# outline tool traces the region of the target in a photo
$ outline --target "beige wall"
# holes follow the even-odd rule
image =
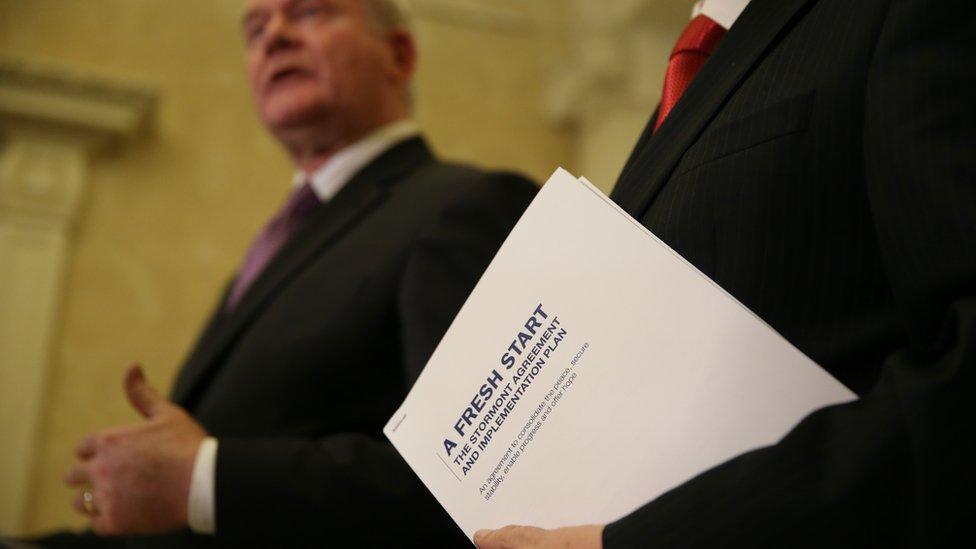
[[[239,0],[0,0],[0,56],[29,60],[136,81],[154,87],[160,99],[155,128],[146,137],[91,162],[90,182],[68,257],[37,449],[26,527],[29,532],[84,524],[68,506],[71,495],[57,477],[72,464],[72,446],[82,435],[104,426],[135,421],[121,394],[121,373],[126,364],[140,360],[158,386],[168,387],[224,281],[237,264],[249,240],[286,194],[291,169],[281,152],[255,121],[246,91],[238,30]],[[486,166],[515,168],[542,180],[558,165],[581,170],[608,189],[656,98],[656,91],[679,11],[671,7],[652,17],[651,40],[638,51],[656,58],[644,68],[628,41],[628,28],[640,22],[604,19],[600,48],[610,43],[616,63],[629,56],[641,78],[637,82],[578,73],[577,69],[592,41],[593,21],[607,14],[586,12],[586,0],[414,0],[422,64],[417,80],[416,116],[440,154]],[[573,93],[559,92],[568,77]],[[652,3],[616,0],[612,4],[627,5]]]

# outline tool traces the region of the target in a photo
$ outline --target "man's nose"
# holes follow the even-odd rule
[[[264,45],[265,51],[269,54],[281,49],[285,49],[292,46],[296,43],[297,39],[291,22],[285,14],[281,12],[275,12],[268,21],[265,28]]]

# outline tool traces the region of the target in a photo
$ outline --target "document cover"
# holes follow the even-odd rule
[[[511,233],[459,313],[401,407],[383,432],[469,537],[478,529],[523,523],[546,528],[613,521],[699,473],[748,450],[775,443],[802,418],[820,407],[855,399],[853,394],[737,301],[625,213],[592,185],[560,169],[551,177]]]

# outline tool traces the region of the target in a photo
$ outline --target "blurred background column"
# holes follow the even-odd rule
[[[85,194],[90,156],[113,150],[145,128],[153,105],[152,93],[98,81],[76,74],[61,73],[24,64],[0,61],[0,433],[4,433],[0,448],[0,531],[17,534],[25,529],[31,490],[32,467],[37,458],[38,438],[45,402],[45,389],[51,345],[57,323],[64,267],[70,250],[75,218]]]
[[[610,1],[566,0],[565,4],[572,14],[565,35],[569,52],[552,78],[545,104],[549,118],[572,135],[574,147],[573,162],[577,175],[584,175],[605,192],[610,192],[631,150],[659,100],[670,50],[676,38],[687,23],[693,1],[654,2],[646,0],[614,0]]]

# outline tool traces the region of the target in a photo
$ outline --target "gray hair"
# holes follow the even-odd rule
[[[402,7],[402,2],[395,0],[361,0],[363,5],[366,9],[371,24],[377,32],[385,32],[397,28],[403,28],[412,33],[409,19]],[[414,101],[414,91],[412,83],[407,89],[405,100],[409,110],[412,114]]]
[[[371,22],[378,30],[385,31],[395,28],[403,28],[410,29],[409,21],[399,2],[395,0],[361,0],[369,15]]]

